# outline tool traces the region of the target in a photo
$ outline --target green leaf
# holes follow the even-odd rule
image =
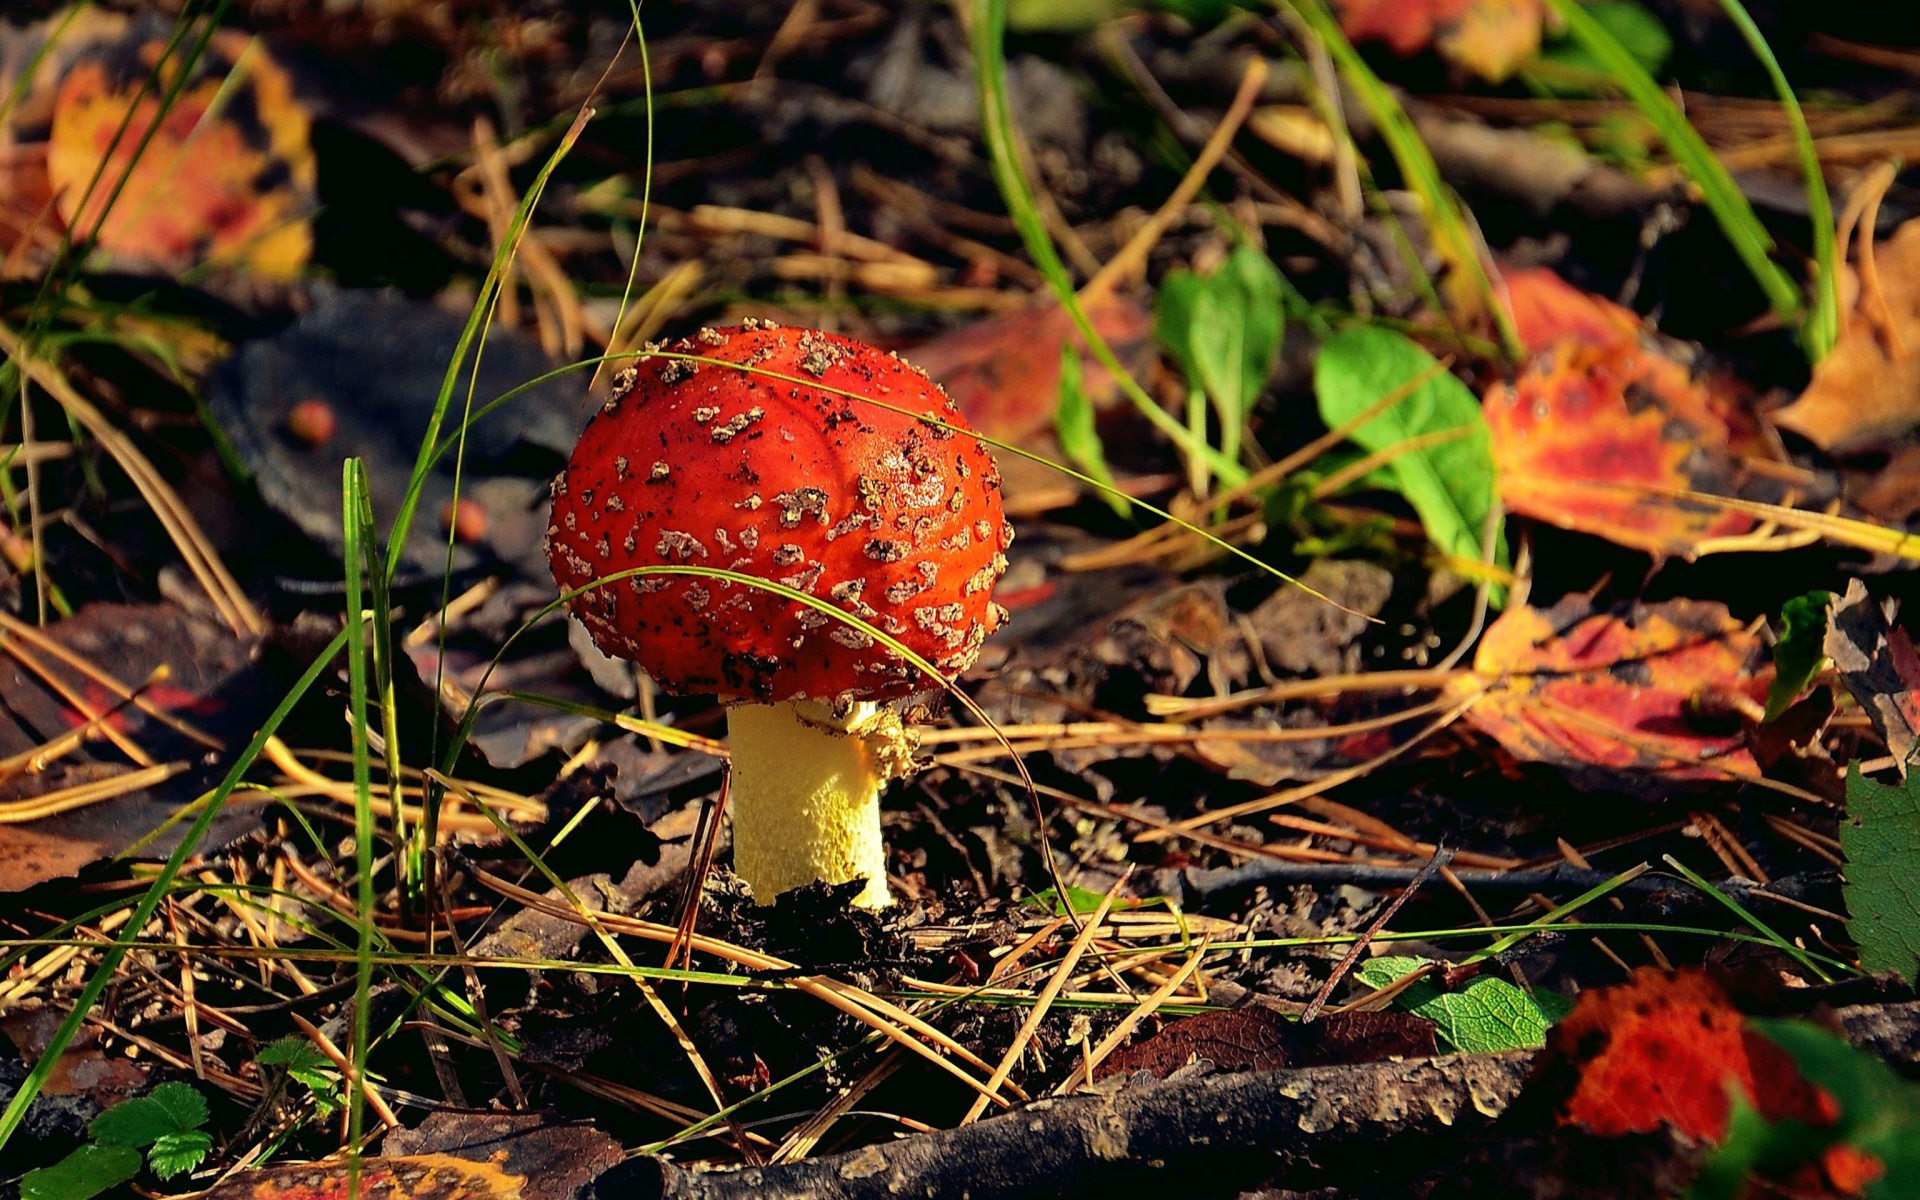
[[[326,1067],[331,1065],[329,1060],[305,1038],[295,1035],[280,1038],[262,1048],[255,1057],[259,1065],[285,1066],[290,1069]]]
[[[1801,1076],[1828,1094],[1838,1105],[1839,1117],[1833,1124],[1816,1127],[1797,1121],[1767,1122],[1743,1095],[1735,1095],[1727,1139],[1705,1163],[1690,1193],[1691,1200],[1733,1200],[1746,1194],[1753,1178],[1785,1179],[1798,1168],[1815,1161],[1832,1146],[1845,1145],[1876,1157],[1883,1172],[1865,1188],[1864,1195],[1874,1200],[1920,1195],[1920,1091],[1881,1061],[1804,1020],[1749,1018],[1748,1027],[1781,1047],[1792,1058]]]
[[[1434,1022],[1439,1035],[1460,1052],[1489,1053],[1543,1045],[1547,1029],[1571,1009],[1571,1000],[1550,992],[1529,993],[1498,977],[1476,976],[1454,991],[1444,991],[1426,980],[1417,981],[1394,999],[1397,1006]],[[1359,979],[1370,987],[1383,988],[1425,965],[1427,960],[1402,956],[1385,956],[1369,961],[1355,972]]]
[[[86,1200],[133,1178],[139,1171],[142,1157],[135,1148],[115,1145],[87,1144],[52,1166],[29,1172],[21,1181],[21,1200]]]
[[[1114,481],[1104,455],[1104,449],[1096,427],[1092,405],[1084,390],[1079,350],[1069,341],[1062,346],[1055,416],[1055,431],[1063,451],[1071,462],[1087,475],[1102,484],[1113,488]],[[1123,499],[1110,493],[1102,493],[1116,512],[1124,517],[1130,508]]]
[[[170,1179],[199,1165],[213,1145],[209,1133],[197,1130],[168,1134],[158,1139],[148,1151],[148,1164],[161,1179]]]
[[[173,1081],[154,1088],[147,1096],[126,1101],[100,1114],[89,1127],[89,1134],[99,1143],[129,1147],[143,1147],[168,1134],[189,1131],[206,1122],[208,1114],[204,1098],[190,1085]]]
[[[1658,76],[1672,50],[1672,39],[1659,18],[1640,5],[1619,0],[1587,4],[1586,11],[1648,74]],[[1539,56],[1542,63],[1604,78],[1605,71],[1600,61],[1579,41],[1562,38]]]
[[[1105,898],[1103,893],[1070,885],[1067,889],[1067,900],[1076,914],[1090,913],[1097,910]],[[1024,906],[1054,915],[1061,915],[1064,911],[1057,889],[1050,887],[1021,900]],[[1129,898],[1119,898],[1112,907],[1117,910],[1137,908],[1145,904],[1144,900]]]
[[[173,1122],[175,1131],[184,1132],[205,1124],[208,1118],[208,1109],[204,1097],[192,1086],[182,1082],[168,1082],[155,1087],[145,1099],[165,1111]]]
[[[1255,247],[1242,245],[1212,275],[1203,276],[1176,270],[1164,281],[1155,306],[1155,336],[1181,367],[1191,387],[1205,391],[1215,410],[1221,427],[1221,453],[1237,460],[1246,420],[1277,364],[1284,323],[1281,278],[1268,257]]]
[[[1839,1121],[1831,1128],[1832,1140],[1870,1152],[1880,1159],[1886,1172],[1866,1188],[1865,1195],[1873,1200],[1920,1195],[1920,1088],[1898,1075],[1888,1064],[1804,1020],[1750,1018],[1747,1025],[1785,1049],[1804,1078],[1830,1094],[1842,1110]]]
[[[1832,593],[1817,589],[1786,601],[1782,610],[1782,632],[1772,651],[1776,674],[1769,690],[1764,720],[1773,721],[1779,717],[1807,687],[1826,661],[1824,646]]]
[[[1857,762],[1850,765],[1846,783],[1846,816],[1838,830],[1847,865],[1843,878],[1843,894],[1850,917],[1847,930],[1859,948],[1862,968],[1870,972],[1896,972],[1910,984],[1916,982],[1916,966],[1920,961],[1920,891],[1914,887],[1914,865],[1920,862],[1920,770],[1909,770],[1902,786],[1887,787],[1863,775]]]
[[[1479,560],[1484,530],[1494,499],[1496,478],[1489,434],[1480,404],[1463,383],[1441,370],[1394,406],[1358,427],[1352,439],[1371,453],[1385,450],[1426,434],[1465,428],[1466,437],[1398,455],[1389,464],[1402,494],[1419,515],[1432,542],[1444,553]],[[1373,326],[1361,326],[1338,333],[1322,346],[1314,377],[1321,415],[1328,428],[1337,427],[1436,366],[1434,356],[1401,334]],[[1495,534],[1495,560],[1503,565],[1508,561],[1503,529]]]

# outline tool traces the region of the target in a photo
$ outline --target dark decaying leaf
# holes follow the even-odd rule
[[[145,690],[144,699],[229,748],[238,748],[278,697],[282,679],[260,663],[257,645],[236,638],[222,626],[174,606],[98,603],[44,629],[47,636],[121,682],[135,687],[165,665],[168,677]],[[224,755],[130,705],[111,717],[108,724],[147,752],[156,763],[181,762],[189,769],[160,783],[115,798],[27,822],[0,824],[0,891],[16,891],[47,879],[68,875],[92,861],[124,850],[146,837],[212,785],[225,768]],[[10,720],[0,718],[0,756],[29,750],[85,724],[86,716],[11,655],[0,656],[0,699]],[[0,786],[0,800],[18,800],[121,774],[132,767],[107,741],[91,740],[40,772],[22,775]],[[29,651],[95,714],[111,710],[120,698],[49,654]],[[253,806],[232,805],[216,819],[208,849],[224,843],[257,822]],[[168,854],[190,823],[177,822],[141,849],[143,857]]]
[[[317,288],[312,309],[279,334],[245,344],[217,370],[209,386],[210,407],[266,502],[319,544],[338,553],[344,543],[340,523],[340,461],[351,455],[365,460],[375,515],[383,523],[397,511],[464,321],[439,307],[379,293]],[[456,548],[456,570],[499,562],[543,583],[548,577],[544,551],[548,480],[570,450],[587,413],[585,372],[543,382],[472,426],[467,436],[462,497],[484,511],[481,536]],[[518,335],[495,329],[487,338],[472,396],[474,409],[558,366]],[[455,455],[448,453],[427,481],[407,547],[407,561],[414,569],[437,571],[446,561],[446,532],[436,519],[452,501]],[[318,401],[332,416],[330,435],[316,443],[297,437],[288,420],[296,406]],[[466,405],[468,373],[463,372],[441,436],[454,435]]]
[[[1405,1013],[1381,1012],[1331,1013],[1307,1027],[1271,1008],[1253,1004],[1184,1018],[1169,1023],[1161,1032],[1116,1051],[1102,1063],[1097,1073],[1103,1078],[1144,1071],[1163,1079],[1191,1064],[1203,1061],[1222,1071],[1264,1070],[1377,1061],[1395,1057],[1427,1057],[1435,1053],[1434,1023]]]
[[[1863,583],[1856,578],[1849,583],[1846,593],[1831,604],[1825,639],[1825,656],[1832,660],[1844,685],[1871,719],[1903,776],[1920,740],[1920,658],[1906,630],[1890,625],[1879,604],[1870,598]]]
[[[521,1200],[572,1200],[597,1177],[625,1158],[619,1142],[586,1122],[563,1122],[542,1114],[470,1113],[439,1112],[429,1115],[417,1129],[393,1131],[382,1146],[388,1156],[444,1155],[490,1166],[510,1176],[522,1176]]]

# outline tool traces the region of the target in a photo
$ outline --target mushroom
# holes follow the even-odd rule
[[[622,373],[555,483],[548,549],[553,575],[565,592],[640,566],[708,567],[765,580],[808,595],[882,633],[950,677],[974,665],[983,641],[1006,617],[990,597],[1011,543],[995,463],[938,385],[898,357],[837,335],[750,319],[740,326],[699,331],[670,350],[716,361],[653,357]],[[914,745],[891,701],[938,685],[885,641],[827,611],[737,580],[685,574],[637,575],[579,593],[571,608],[605,653],[637,662],[668,692],[719,695],[728,706],[735,869],[761,903],[809,882],[866,882],[853,902],[874,909],[890,904],[877,801],[884,784],[909,770]]]

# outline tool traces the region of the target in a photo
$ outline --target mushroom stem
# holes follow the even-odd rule
[[[773,704],[734,704],[728,710],[732,774],[730,786],[735,872],[749,885],[758,903],[770,904],[779,893],[817,881],[839,884],[865,878],[866,886],[852,902],[875,910],[890,904],[879,815],[878,794],[888,780],[906,772],[913,746],[896,712],[872,702],[855,702],[843,716],[819,701],[792,701]]]

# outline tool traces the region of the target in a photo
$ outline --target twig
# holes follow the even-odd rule
[[[1081,303],[1091,305],[1144,268],[1149,251],[1204,185],[1207,177],[1223,157],[1259,95],[1269,73],[1265,60],[1257,55],[1249,59],[1241,84],[1229,109],[1187,173],[1161,207],[1079,292]]]
[[[1451,861],[1452,851],[1442,848],[1423,865],[1378,918],[1369,925],[1335,967],[1300,1017],[1301,1025],[1309,1024],[1316,1019],[1333,991],[1374,938],[1420,888]]]

